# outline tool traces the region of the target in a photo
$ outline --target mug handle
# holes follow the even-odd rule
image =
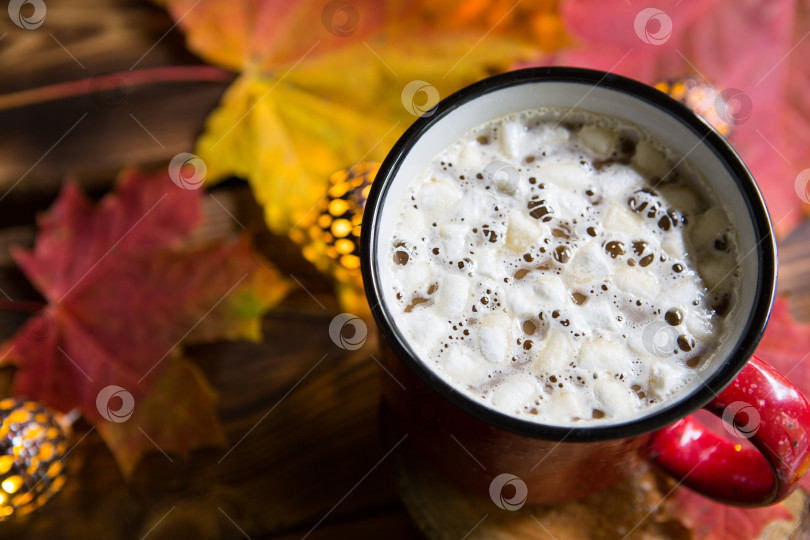
[[[810,464],[810,405],[801,392],[771,366],[754,356],[748,362],[732,383],[704,408],[733,426],[735,433],[751,440],[755,449],[720,437],[690,417],[653,433],[648,444],[649,455],[653,462],[684,485],[707,497],[735,506],[764,506],[774,504],[786,498],[796,487]]]

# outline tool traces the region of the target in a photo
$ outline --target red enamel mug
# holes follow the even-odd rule
[[[639,459],[649,459],[686,486],[710,498],[737,506],[760,506],[776,503],[792,493],[810,463],[810,404],[798,390],[770,366],[752,355],[768,320],[776,285],[776,249],[767,210],[750,172],[721,135],[687,107],[645,84],[609,73],[565,67],[545,67],[515,71],[482,80],[450,96],[419,118],[397,142],[378,172],[366,205],[362,230],[362,270],[367,296],[383,340],[383,365],[392,377],[384,376],[384,404],[398,430],[407,434],[409,448],[458,485],[485,495],[502,474],[517,476],[525,485],[525,500],[530,503],[553,503],[576,499],[606,488],[630,474]],[[715,367],[702,372],[695,383],[670,403],[634,420],[572,428],[540,424],[504,414],[466,397],[433,372],[412,350],[388,308],[380,268],[391,240],[399,202],[409,181],[443,148],[474,127],[496,117],[536,107],[575,108],[629,121],[644,128],[677,153],[687,157],[722,197],[738,228],[741,288],[727,337],[717,346]],[[720,417],[754,445],[746,445],[718,436],[689,417],[701,407]]]

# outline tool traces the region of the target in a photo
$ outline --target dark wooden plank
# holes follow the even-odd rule
[[[398,507],[395,509],[371,516],[360,516],[333,525],[321,526],[315,529],[310,533],[310,529],[297,531],[277,536],[273,536],[271,540],[299,540],[308,533],[307,540],[374,538],[384,538],[388,540],[403,540],[417,538],[421,536],[404,508]]]
[[[271,316],[265,320],[265,343],[227,343],[189,348],[189,355],[196,360],[220,392],[219,411],[232,447],[224,450],[209,449],[195,452],[189,460],[172,456],[172,462],[158,452],[147,456],[128,485],[121,477],[103,443],[94,432],[81,439],[89,426],[79,425],[74,441],[78,441],[67,461],[70,479],[63,492],[37,514],[13,521],[0,528],[0,538],[140,538],[159,522],[153,537],[242,538],[231,519],[253,538],[310,528],[323,519],[324,526],[349,516],[372,516],[377,509],[396,507],[398,499],[390,474],[389,450],[380,443],[377,426],[379,372],[367,353],[374,347],[373,340],[357,352],[349,353],[333,345],[327,333],[333,311],[295,316],[297,304],[287,303],[285,317]]]
[[[795,316],[801,320],[810,321],[810,220],[806,220],[786,238],[779,243],[779,258],[780,262],[779,275],[779,292],[791,296],[791,307]]]
[[[377,424],[379,370],[368,355],[376,349],[373,332],[364,348],[350,353],[335,346],[327,333],[330,320],[340,311],[328,281],[300,256],[300,249],[288,239],[264,232],[255,235],[258,250],[278,263],[281,271],[302,283],[264,321],[263,343],[233,342],[190,347],[186,353],[199,364],[220,395],[218,411],[234,451],[211,449],[196,451],[189,460],[172,456],[173,462],[157,452],[146,457],[129,483],[125,482],[100,437],[81,421],[72,440],[76,444],[67,461],[70,480],[62,493],[35,515],[5,524],[0,530],[0,538],[74,538],[79,537],[140,538],[148,532],[150,537],[242,538],[234,523],[255,538],[303,534],[318,523],[329,531],[334,522],[338,531],[370,530],[378,522],[366,520],[400,505],[391,477],[388,450],[380,441]],[[261,212],[242,183],[232,183],[215,192],[217,199],[204,202],[205,220],[197,237],[202,241],[242,229],[227,214],[234,213],[248,230],[260,230]],[[7,256],[0,264],[0,287],[16,300],[37,300],[39,296]],[[12,244],[31,245],[34,229],[26,224],[0,232],[0,247]],[[26,318],[27,314],[0,312],[0,338],[8,337]]]
[[[105,188],[119,169],[126,165],[155,163],[164,166],[177,153],[191,150],[207,114],[215,107],[228,84],[229,73],[221,72],[225,80],[217,82],[182,82],[135,85],[137,71],[162,66],[199,66],[204,63],[184,48],[183,36],[163,9],[150,2],[139,0],[61,0],[47,3],[47,15],[42,26],[32,31],[16,27],[6,15],[0,18],[0,91],[0,187],[7,189],[14,185],[13,193],[5,198],[6,206],[12,206],[43,191],[53,191],[66,175],[80,175],[85,185]],[[9,109],[4,106],[10,94],[70,81],[83,81],[87,88],[84,95],[47,101]],[[98,92],[113,82],[124,85],[114,91]]]

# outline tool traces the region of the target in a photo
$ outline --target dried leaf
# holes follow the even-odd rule
[[[96,204],[87,200],[73,184],[67,184],[50,211],[41,217],[33,251],[15,249],[12,254],[25,274],[47,300],[47,307],[24,325],[0,350],[1,363],[17,365],[13,391],[65,412],[77,407],[88,420],[97,425],[125,473],[131,471],[142,452],[154,449],[145,437],[132,447],[126,434],[137,427],[160,434],[167,424],[180,418],[190,426],[217,423],[213,413],[213,395],[200,375],[178,365],[178,347],[183,340],[258,339],[258,316],[284,296],[288,285],[272,267],[255,263],[246,240],[227,240],[206,245],[188,246],[185,241],[199,220],[201,190],[186,191],[175,186],[165,172],[148,177],[132,171],[122,175],[117,190]],[[97,405],[98,392],[110,385],[119,386],[134,397],[136,420],[119,423],[103,418],[108,411]],[[194,435],[175,430],[185,440],[161,439],[167,448],[181,450],[222,439],[215,430]]]
[[[640,12],[647,6],[618,2],[607,3],[596,0],[571,0],[563,5],[564,21],[569,30],[579,38],[580,44],[554,58],[554,62],[613,71],[652,84],[659,80],[694,76],[707,79],[724,90],[731,101],[727,115],[735,125],[733,144],[751,170],[765,196],[778,236],[789,232],[799,220],[808,200],[808,182],[796,187],[798,174],[810,166],[806,145],[810,132],[810,98],[806,90],[810,77],[810,64],[806,61],[810,46],[810,7],[807,3],[784,0],[769,2],[739,2],[732,0],[710,0],[703,2],[683,2],[672,0],[658,3],[655,7],[664,13],[663,18],[651,19]],[[661,20],[671,20],[671,34],[661,33]],[[635,22],[641,22],[639,36]],[[655,39],[648,39],[645,30]]]
[[[130,477],[145,451],[152,451],[156,448],[165,453],[186,456],[195,448],[206,446],[224,446],[226,442],[225,435],[218,419],[216,408],[216,393],[196,365],[183,357],[173,357],[167,361],[166,369],[161,372],[152,388],[142,401],[136,404],[132,417],[121,423],[102,421],[96,424],[99,433],[113,452],[125,476]]]
[[[362,160],[381,160],[408,124],[434,103],[418,110],[425,98],[436,101],[426,94],[402,96],[411,81],[425,81],[442,97],[479,78],[500,70],[535,50],[528,38],[518,39],[500,33],[499,21],[484,30],[473,27],[456,28],[430,18],[418,3],[355,2],[331,15],[356,15],[355,27],[329,16],[330,3],[239,0],[224,7],[214,0],[169,0],[169,10],[187,34],[189,46],[204,58],[242,72],[209,120],[195,152],[206,162],[210,180],[236,175],[247,178],[273,232],[285,234],[307,216],[327,188],[330,174]]]

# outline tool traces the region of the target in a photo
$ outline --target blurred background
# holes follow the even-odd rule
[[[574,65],[616,72],[658,87],[690,105],[727,137],[756,177],[768,205],[780,249],[779,316],[763,357],[790,370],[796,385],[810,382],[805,365],[810,347],[810,227],[806,221],[810,189],[810,0],[752,0],[662,1],[651,7],[632,0],[435,0],[430,2],[205,0],[11,0],[0,21],[0,287],[11,308],[0,313],[0,337],[11,340],[32,314],[18,306],[45,300],[9,253],[11,246],[33,247],[39,215],[55,202],[66,179],[72,180],[94,201],[114,191],[120,171],[130,168],[165,177],[171,160],[184,152],[205,163],[189,177],[206,184],[199,200],[202,216],[195,243],[247,235],[260,263],[278,272],[278,302],[261,318],[262,340],[238,340],[189,345],[185,350],[218,395],[215,409],[227,443],[217,448],[202,444],[185,458],[157,445],[125,475],[89,415],[75,421],[63,458],[65,484],[41,510],[0,522],[0,538],[340,538],[345,537],[434,538],[801,538],[808,503],[802,492],[774,511],[740,511],[693,499],[645,468],[615,490],[580,503],[510,517],[467,500],[402,458],[378,434],[379,379],[375,331],[362,294],[356,260],[356,228],[377,164],[408,125],[447,95],[484,76],[532,65]],[[330,337],[330,323],[344,311],[364,320],[367,333],[357,349]],[[15,396],[15,368],[6,366],[1,373],[3,396]],[[341,234],[332,225],[340,218],[353,225]]]

